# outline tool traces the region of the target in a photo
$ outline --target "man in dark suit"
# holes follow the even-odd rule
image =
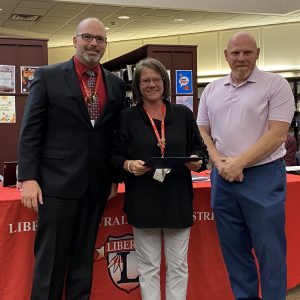
[[[116,194],[117,186],[110,161],[110,141],[113,134],[119,112],[125,105],[125,86],[123,81],[106,70],[99,63],[107,46],[105,29],[102,22],[94,18],[89,18],[80,22],[73,40],[76,54],[71,60],[58,64],[39,68],[36,72],[26,104],[20,135],[18,165],[19,179],[22,183],[22,203],[27,207],[38,210],[38,223],[35,244],[35,264],[31,300],[61,299],[65,284],[66,299],[80,300],[89,299],[92,281],[93,253],[100,220],[107,200]]]

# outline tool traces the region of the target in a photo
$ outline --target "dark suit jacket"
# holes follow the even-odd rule
[[[125,85],[123,81],[103,68],[104,78],[107,90],[107,100],[103,112],[97,119],[94,128],[91,124],[74,66],[73,59],[63,63],[42,67],[36,70],[35,78],[31,86],[24,113],[19,142],[19,151],[18,164],[19,180],[34,179],[38,181],[44,195],[62,198],[79,198],[85,191],[89,185],[96,197],[107,197],[113,177],[112,167],[110,163],[110,141],[113,134],[119,113],[125,105]]]

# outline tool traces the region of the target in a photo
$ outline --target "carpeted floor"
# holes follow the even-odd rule
[[[286,299],[287,300],[300,300],[300,285],[298,285],[298,286],[288,292]]]

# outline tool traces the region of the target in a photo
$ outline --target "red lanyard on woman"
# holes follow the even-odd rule
[[[145,107],[144,108],[144,109],[147,114],[150,121],[155,134],[158,142],[157,146],[160,147],[161,152],[161,156],[164,157],[164,151],[166,146],[165,133],[165,126],[164,121],[166,109],[164,102],[162,105],[162,112],[161,131],[161,138],[160,136],[156,126],[154,122],[152,117],[150,116]]]

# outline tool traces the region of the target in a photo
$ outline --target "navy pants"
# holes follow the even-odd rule
[[[286,250],[285,227],[285,204],[286,182],[285,164],[282,159],[270,163],[245,169],[243,182],[229,182],[223,179],[215,168],[211,172],[212,192],[212,207],[215,217],[220,242],[232,289],[236,300],[255,300],[260,299],[258,293],[258,272],[253,255],[253,248],[258,259],[263,300],[285,300],[286,294]]]

